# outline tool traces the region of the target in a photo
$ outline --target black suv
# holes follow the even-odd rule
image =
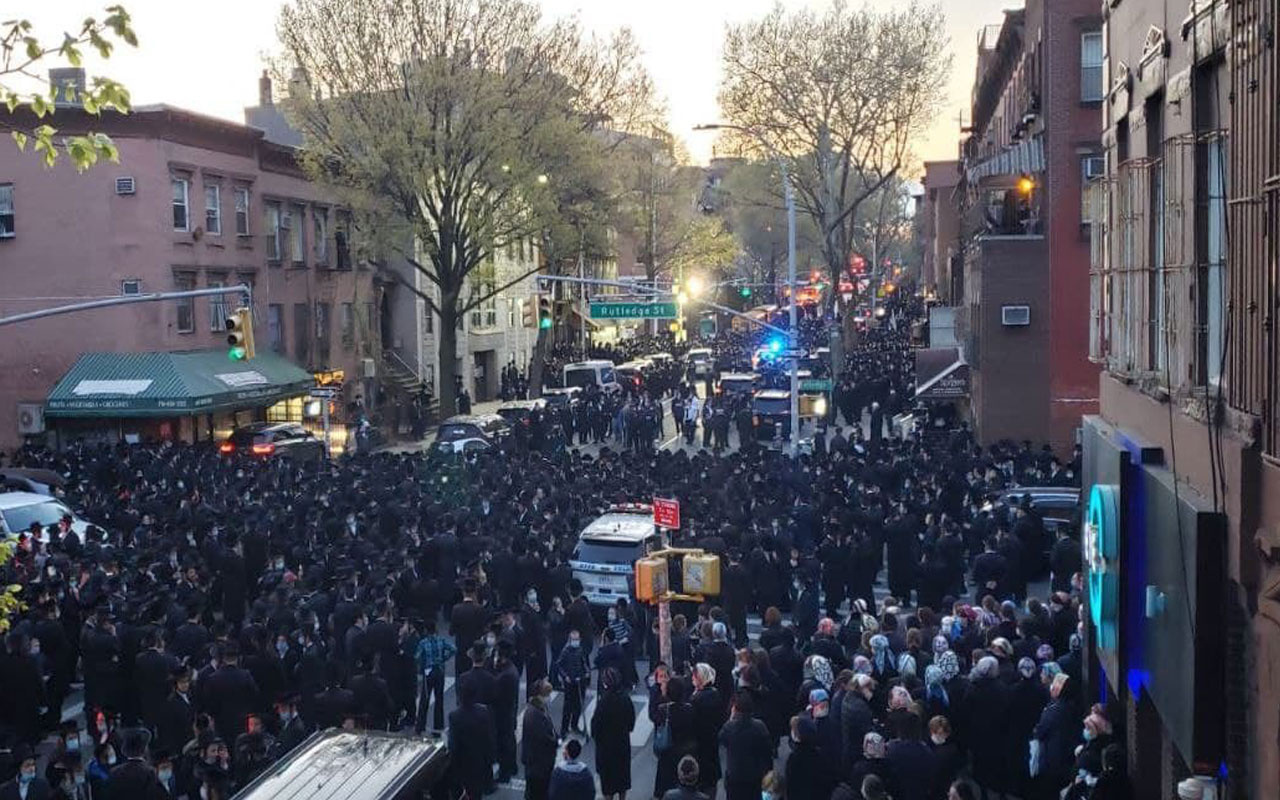
[[[262,458],[286,457],[299,461],[322,461],[325,457],[325,446],[323,441],[317,438],[298,423],[256,423],[236,429],[219,447],[219,452],[224,455],[242,454]]]
[[[751,407],[757,440],[769,440],[780,434],[783,439],[790,440],[790,394],[789,390],[771,389],[764,389],[755,392],[752,398]]]

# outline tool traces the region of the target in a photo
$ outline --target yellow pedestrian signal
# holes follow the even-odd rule
[[[252,312],[250,308],[242,307],[235,310],[228,318],[225,323],[228,335],[227,340],[229,346],[228,359],[235,361],[251,360],[256,354],[252,326]]]

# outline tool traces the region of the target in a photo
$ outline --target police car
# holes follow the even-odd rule
[[[619,597],[634,600],[634,562],[648,554],[664,547],[663,540],[654,523],[651,506],[646,504],[623,504],[612,506],[602,515],[593,521],[581,532],[570,562],[573,577],[582,583],[585,598],[594,606],[613,606]]]

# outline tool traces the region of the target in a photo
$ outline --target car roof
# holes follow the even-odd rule
[[[542,390],[542,395],[562,395],[582,393],[583,387],[573,386],[571,387],[547,387]]]
[[[789,390],[777,389],[765,389],[754,392],[753,399],[773,400],[790,398],[790,394]]]
[[[709,348],[693,348],[687,351],[687,355],[700,354],[711,354],[712,350]]]
[[[53,496],[38,493],[17,491],[19,492],[10,492],[0,493],[0,510],[21,507],[54,501],[61,503]]]
[[[641,370],[652,366],[652,362],[641,359],[629,361],[617,366],[616,369],[621,370]]]
[[[723,373],[720,377],[720,381],[723,382],[727,380],[757,380],[760,376],[756,373]]]
[[[511,409],[516,410],[532,410],[545,407],[545,400],[539,398],[531,400],[523,400],[509,401],[499,406],[498,411]]]
[[[591,522],[582,532],[581,537],[594,540],[611,541],[640,542],[657,532],[652,515],[636,513],[608,512]]]
[[[610,367],[614,366],[614,362],[607,360],[585,360],[587,361],[573,362],[564,365],[564,369],[579,368],[587,368]]]
[[[672,354],[665,352],[657,352],[649,354],[643,357],[651,360],[655,359],[662,360],[668,360],[673,358]]]
[[[456,415],[443,421],[440,425],[477,424],[496,421],[506,424],[506,421],[501,416],[495,413],[489,414],[467,415]]]
[[[999,497],[1004,500],[1013,499],[1019,499],[1024,495],[1030,495],[1033,502],[1038,499],[1058,498],[1080,500],[1080,489],[1073,487],[1062,487],[1041,486],[1037,487],[1014,487],[999,491]]]

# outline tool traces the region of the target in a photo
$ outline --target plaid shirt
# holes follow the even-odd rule
[[[428,635],[420,640],[416,654],[416,661],[420,673],[425,673],[444,666],[448,659],[454,656],[457,651],[453,644],[444,637],[437,635]]]

